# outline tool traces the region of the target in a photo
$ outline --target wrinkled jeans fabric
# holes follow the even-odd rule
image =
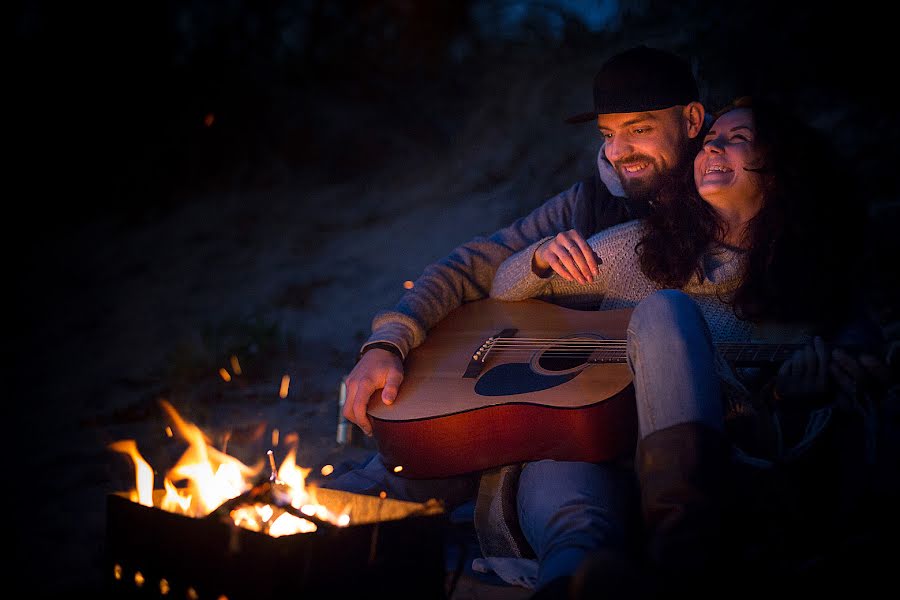
[[[631,468],[611,463],[603,464],[563,461],[544,460],[526,464],[520,476],[517,497],[519,524],[525,536],[537,555],[539,567],[537,588],[559,577],[571,574],[588,554],[601,547],[625,548],[635,504],[635,480]]]
[[[721,382],[716,370],[715,350],[707,324],[699,308],[689,296],[679,290],[662,290],[647,297],[634,309],[627,330],[627,359],[633,375],[639,427],[639,435],[641,439],[654,432],[680,423],[698,422],[720,431],[724,428]]]
[[[399,476],[386,467],[380,454],[376,453],[360,468],[353,469],[322,483],[320,487],[365,495],[379,495],[383,490],[389,498],[413,502],[424,502],[432,498],[442,501],[449,512],[474,498],[477,494],[479,474],[469,474],[446,478],[424,479],[412,479]]]

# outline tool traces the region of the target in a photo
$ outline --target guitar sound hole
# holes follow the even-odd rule
[[[563,347],[551,347],[545,351],[539,358],[538,363],[539,366],[549,372],[558,371],[566,371],[584,365],[591,356],[591,350],[574,350]]]

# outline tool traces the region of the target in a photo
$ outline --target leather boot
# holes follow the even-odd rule
[[[727,559],[723,533],[723,503],[730,463],[730,444],[723,433],[700,423],[687,422],[654,432],[640,441],[637,448],[636,466],[641,492],[641,505],[645,528],[647,567],[662,586],[669,588],[674,585],[694,592],[713,589],[714,583]]]

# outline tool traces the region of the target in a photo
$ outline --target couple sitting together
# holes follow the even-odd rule
[[[640,46],[611,57],[594,78],[594,111],[570,120],[595,122],[602,137],[596,175],[571,187],[491,237],[477,237],[427,269],[395,309],[376,314],[372,333],[348,379],[344,415],[371,434],[366,412],[371,396],[381,390],[379,401],[393,402],[403,378],[403,358],[423,340],[429,328],[462,303],[487,297],[509,302],[536,298],[583,311],[633,308],[627,329],[627,352],[637,414],[637,444],[623,460],[589,462],[542,460],[498,467],[488,479],[483,472],[430,480],[407,479],[389,471],[379,458],[326,484],[330,487],[421,501],[435,496],[452,508],[477,497],[484,518],[476,521],[482,549],[535,572],[517,581],[534,589],[534,598],[583,598],[598,593],[651,597],[664,590],[715,591],[733,570],[786,568],[789,553],[841,538],[841,518],[858,508],[859,498],[845,488],[854,453],[863,445],[858,423],[864,392],[887,380],[880,353],[881,335],[856,293],[865,283],[857,261],[861,252],[864,209],[822,133],[762,98],[742,96],[710,115],[702,104],[689,66],[672,53]],[[723,343],[794,343],[799,349],[772,367],[738,367],[723,357]]]

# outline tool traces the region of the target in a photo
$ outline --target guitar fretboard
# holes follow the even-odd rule
[[[528,352],[541,351],[543,356],[558,358],[582,358],[586,364],[610,364],[626,362],[626,342],[622,340],[607,340],[572,338],[550,339],[526,338],[503,338],[497,337],[488,347],[490,353]],[[760,365],[785,361],[803,345],[794,343],[721,342],[714,345],[728,362],[743,366]]]

